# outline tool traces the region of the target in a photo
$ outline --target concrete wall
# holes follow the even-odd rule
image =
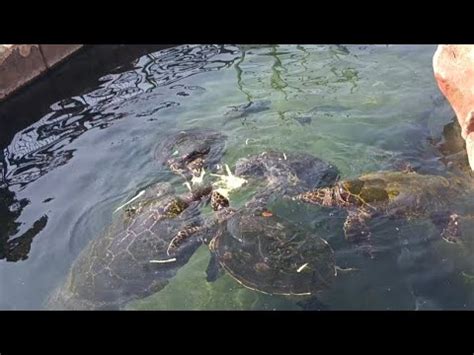
[[[50,70],[50,69],[81,48],[84,45],[49,45],[38,44],[34,45],[0,45],[0,101],[4,100],[18,89],[26,85],[34,79]]]

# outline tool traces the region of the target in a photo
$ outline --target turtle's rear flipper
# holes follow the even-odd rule
[[[461,242],[461,233],[459,221],[460,221],[460,216],[457,214],[450,211],[437,211],[439,212],[432,213],[430,217],[433,223],[437,228],[440,232],[441,236],[445,241],[449,243],[453,243],[457,244]]]
[[[311,298],[301,301],[297,302],[297,305],[301,307],[303,309],[301,310],[310,311],[320,311],[329,310],[329,306],[328,306],[320,301],[316,296],[312,296]]]
[[[371,214],[362,209],[354,209],[356,210],[348,209],[348,215],[344,223],[344,227],[343,227],[346,240],[353,242],[359,245],[363,253],[367,255],[372,258],[374,257],[373,253],[373,249],[370,242],[371,238],[371,233],[367,224],[368,220],[371,218]]]
[[[212,282],[216,281],[219,277],[223,275],[223,270],[219,263],[215,254],[211,252],[211,257],[208,266],[206,270],[206,278],[207,282]]]

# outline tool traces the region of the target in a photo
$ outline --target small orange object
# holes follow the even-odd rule
[[[273,216],[272,212],[268,211],[264,211],[263,213],[262,211],[262,216],[265,217],[269,217]]]

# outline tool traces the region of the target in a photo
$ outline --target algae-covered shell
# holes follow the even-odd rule
[[[263,293],[283,295],[308,295],[329,287],[336,275],[335,261],[333,251],[326,241],[310,232],[302,229],[275,215],[266,217],[258,213],[254,213],[247,208],[234,214],[218,228],[216,235],[210,246],[225,271],[241,284],[246,287]]]
[[[152,188],[153,193],[146,193],[142,199],[136,201],[131,209],[121,211],[110,226],[98,237],[90,242],[75,261],[64,283],[49,298],[47,308],[54,309],[112,309],[117,308],[132,300],[150,295],[164,288],[180,267],[187,263],[192,254],[201,244],[200,238],[190,238],[183,243],[176,254],[171,257],[167,254],[168,245],[174,236],[186,226],[197,225],[201,222],[197,201],[187,201],[175,195],[169,184],[163,183]]]

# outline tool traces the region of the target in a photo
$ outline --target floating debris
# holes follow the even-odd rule
[[[137,199],[145,193],[145,190],[141,190],[137,195],[127,202],[117,208],[113,213],[115,213],[121,209]]]
[[[201,184],[203,180],[205,174],[205,170],[206,169],[202,168],[201,173],[199,177],[193,176],[191,180],[191,183],[193,186],[197,184]]]
[[[221,194],[225,197],[228,198],[230,192],[241,187],[242,186],[247,183],[247,180],[236,176],[232,173],[228,165],[225,163],[225,167],[227,175],[223,174],[211,174],[209,175],[217,177],[220,179],[212,184],[217,187],[216,191]]]
[[[192,192],[192,188],[190,183],[187,181],[183,183],[184,187],[185,185],[189,191]]]
[[[169,258],[171,259],[155,260],[151,260],[148,262],[153,263],[161,264],[174,262],[178,259],[174,258]]]
[[[308,263],[306,263],[304,264],[297,269],[298,274],[299,273],[305,268],[308,266]]]

